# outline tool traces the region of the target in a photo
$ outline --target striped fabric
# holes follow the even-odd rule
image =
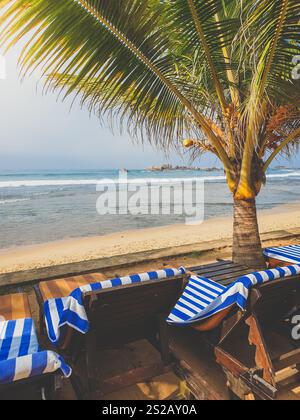
[[[56,279],[58,280],[43,281],[39,283],[39,289],[41,293],[44,302],[50,299],[62,298],[68,296],[76,289],[83,286],[106,280],[107,278],[101,273],[92,273],[89,274],[64,278]]]
[[[66,377],[70,377],[72,372],[70,368],[59,355],[51,351],[44,351],[4,361],[0,361],[0,385],[12,383],[17,381],[39,376],[44,374],[51,373],[61,370],[62,374]]]
[[[18,319],[20,320],[1,322],[0,325],[0,361],[11,359],[35,353],[40,351],[35,327],[33,320],[29,318],[30,319]]]
[[[31,313],[30,309],[27,295],[20,293],[15,294],[4,296],[0,296],[0,322],[5,321],[18,319],[31,318]]]
[[[300,274],[300,265],[285,267],[253,273],[240,278],[229,287],[224,287],[217,283],[211,280],[196,276],[192,276],[182,295],[169,316],[167,320],[169,324],[186,325],[202,321],[232,306],[237,305],[240,309],[245,310],[251,288],[257,285],[278,279],[291,277]]]
[[[85,293],[110,288],[134,284],[144,282],[182,276],[186,273],[185,269],[182,267],[178,269],[168,269],[156,271],[109,280],[83,286],[74,290],[68,297],[56,299],[51,299],[45,302],[44,307],[45,317],[48,335],[51,342],[57,345],[60,338],[61,328],[66,325],[83,334],[87,334],[89,327],[89,323],[83,302],[83,297]]]
[[[22,319],[0,322],[0,384],[4,384],[50,372],[54,372],[60,369],[66,377],[71,375],[71,369],[65,363],[61,357],[52,352],[41,352],[38,341],[34,321],[30,318],[26,319]]]
[[[300,262],[300,245],[289,245],[291,246],[276,247],[272,248],[268,248],[264,250],[264,254],[267,258],[271,258],[277,260],[285,262],[292,264],[299,264]]]

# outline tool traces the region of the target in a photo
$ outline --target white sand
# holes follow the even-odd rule
[[[101,258],[151,250],[161,249],[209,241],[228,239],[232,237],[232,219],[228,218],[215,218],[196,226],[180,225],[174,225],[166,227],[129,231],[102,236],[65,240],[37,245],[6,249],[0,251],[0,273],[24,270],[55,265]],[[281,230],[287,230],[291,231],[295,228],[300,228],[300,203],[278,207],[270,211],[262,211],[259,215],[260,229],[261,233],[269,233]]]

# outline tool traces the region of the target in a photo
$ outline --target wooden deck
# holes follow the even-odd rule
[[[251,269],[245,265],[236,264],[229,260],[224,261],[222,260],[211,264],[198,266],[194,266],[187,269],[193,272],[200,276],[209,278],[225,286],[228,286],[240,277],[244,275],[252,273],[254,269]]]

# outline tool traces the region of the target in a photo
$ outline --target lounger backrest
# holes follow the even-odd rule
[[[139,338],[140,332],[144,337],[148,334],[146,330],[148,327],[150,333],[151,326],[155,324],[160,314],[166,316],[177,301],[183,290],[186,279],[185,275],[177,277],[173,277],[161,280],[156,280],[149,282],[132,284],[127,286],[114,287],[113,289],[104,289],[94,292],[86,293],[84,297],[84,304],[87,312],[91,327],[97,329],[102,338],[102,342],[112,344],[116,341],[124,341],[124,337],[128,338],[128,342],[134,338]]]
[[[293,277],[276,280],[272,282],[266,283],[255,288],[251,291],[251,295],[249,301],[249,308],[251,311],[254,307],[258,316],[262,316],[266,322],[274,322],[276,318],[281,319],[283,315],[289,312],[293,306],[298,306],[300,309],[300,274]]]
[[[279,261],[285,262],[287,266],[287,264],[299,264],[300,262],[300,246],[298,245],[288,245],[290,246],[275,247],[271,248],[267,248],[264,250],[264,254],[266,258],[273,259]]]

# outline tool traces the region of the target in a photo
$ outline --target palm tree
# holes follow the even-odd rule
[[[299,55],[300,0],[54,0],[1,0],[2,12],[0,23],[2,29],[0,44],[10,47],[26,35],[26,45],[20,58],[23,76],[40,66],[46,79],[46,88],[58,89],[63,99],[74,93],[89,110],[118,123],[120,127],[127,126],[130,133],[166,150],[184,140],[185,147],[192,147],[193,154],[208,152],[215,154],[224,166],[228,185],[234,200],[233,260],[255,266],[264,265],[257,219],[256,198],[266,180],[266,170],[280,153],[291,154],[300,139],[299,81],[292,78],[295,56]]]

